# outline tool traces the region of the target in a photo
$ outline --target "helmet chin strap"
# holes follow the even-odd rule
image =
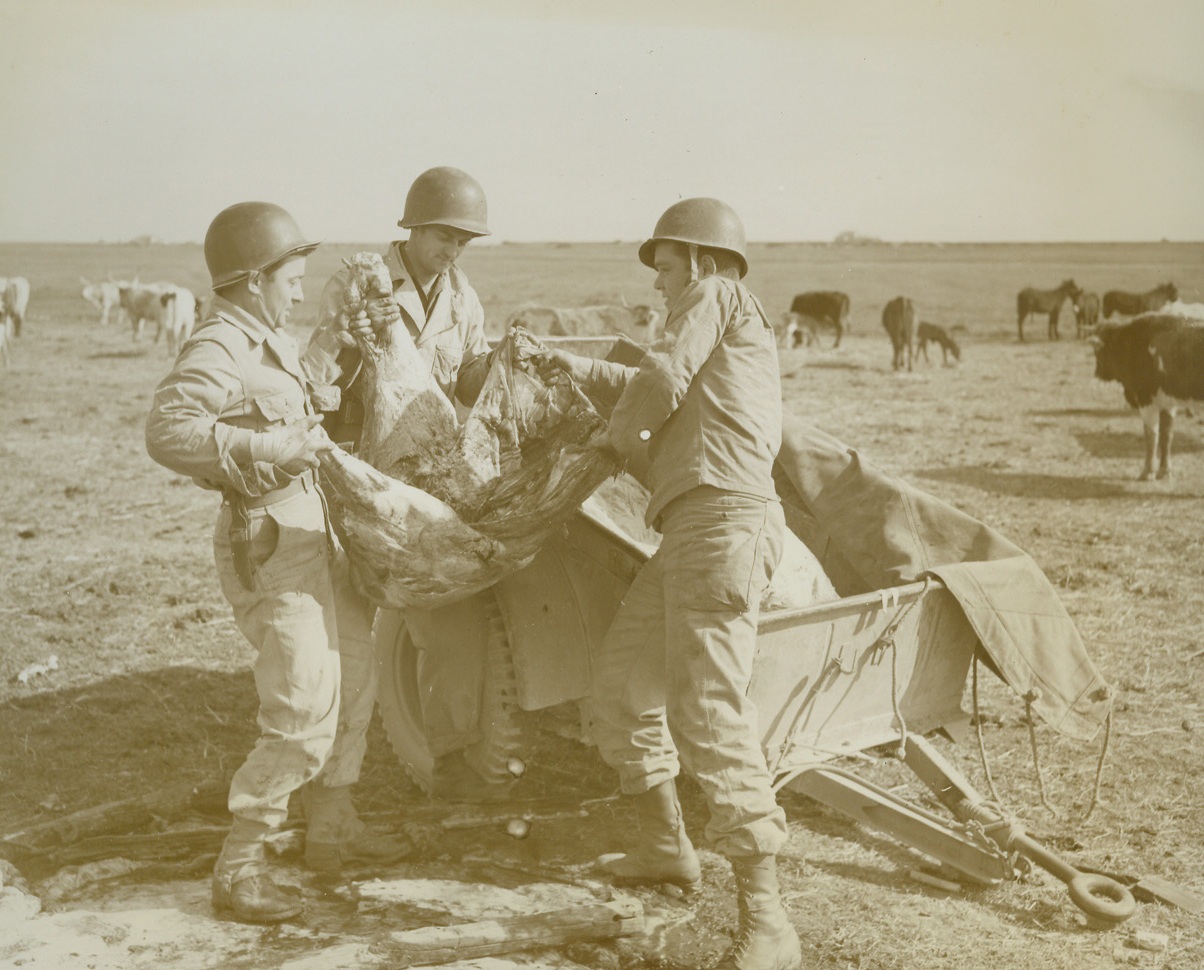
[[[271,317],[261,291],[258,288],[252,291],[253,300],[259,312],[260,319],[273,330],[279,329],[279,322]],[[260,275],[257,271],[248,279],[253,279]]]
[[[698,259],[699,247],[697,244],[691,243],[687,245],[690,268],[689,283],[695,282],[700,278],[699,271],[699,257]]]

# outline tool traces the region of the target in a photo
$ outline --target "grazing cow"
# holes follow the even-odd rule
[[[1100,312],[1100,300],[1097,293],[1082,291],[1074,304],[1074,310],[1076,318],[1076,338],[1081,338],[1092,333],[1098,324]]]
[[[941,327],[922,320],[918,325],[916,332],[918,354],[928,363],[927,344],[932,341],[941,347],[943,364],[949,366],[949,358],[951,354],[955,361],[960,361],[960,347],[953,338]]]
[[[837,291],[808,291],[797,295],[793,298],[789,313],[795,320],[799,336],[795,337],[793,345],[816,342],[820,329],[831,329],[835,334],[834,347],[838,347],[845,332],[849,331],[849,320],[850,302],[847,294]]]
[[[815,333],[800,326],[799,319],[796,315],[787,311],[779,319],[774,325],[775,338],[779,348],[788,349],[793,349],[805,344],[809,344]]]
[[[171,292],[174,298],[174,287],[170,290],[165,290],[165,284],[145,285],[134,282],[121,285],[119,299],[121,307],[130,320],[132,338],[136,341],[142,337],[143,321],[152,321],[156,326],[155,341],[164,329],[169,310],[163,298],[166,292]]]
[[[109,325],[111,314],[115,313],[119,316],[123,312],[120,303],[120,288],[124,283],[110,279],[98,281],[90,281],[86,278],[81,276],[80,281],[82,285],[82,297],[101,312],[100,324],[105,326]]]
[[[908,297],[898,296],[887,303],[883,310],[882,321],[891,341],[893,350],[892,365],[894,371],[902,368],[905,355],[907,371],[911,371],[913,366],[916,314],[914,305]]]
[[[1172,314],[1156,312],[1140,315],[1124,325],[1103,324],[1092,338],[1096,360],[1095,376],[1100,380],[1121,382],[1126,402],[1139,412],[1143,423],[1145,458],[1140,480],[1148,480],[1154,473],[1154,452],[1158,452],[1158,480],[1170,476],[1169,455],[1176,409],[1187,401],[1204,401],[1204,326],[1201,321]]]
[[[1029,287],[1020,291],[1017,296],[1018,331],[1020,343],[1024,341],[1024,323],[1030,313],[1048,313],[1048,339],[1053,340],[1059,339],[1058,328],[1058,321],[1062,304],[1068,299],[1077,300],[1083,291],[1070,279],[1066,279],[1057,288],[1050,290],[1039,290]]]
[[[660,313],[646,304],[632,305],[601,305],[570,308],[564,308],[527,304],[516,309],[507,320],[506,327],[521,326],[536,335],[567,336],[602,336],[622,334],[640,343],[649,344],[657,337]]]
[[[1144,293],[1134,293],[1117,290],[1112,290],[1105,293],[1102,306],[1105,319],[1110,319],[1114,313],[1127,316],[1133,316],[1147,312],[1159,310],[1168,303],[1178,300],[1178,291],[1175,285],[1168,281]]]
[[[6,323],[10,328],[10,336],[20,337],[23,323],[27,312],[30,290],[29,281],[23,277],[17,276],[5,278],[0,276],[0,293],[4,293],[4,310],[0,320]]]

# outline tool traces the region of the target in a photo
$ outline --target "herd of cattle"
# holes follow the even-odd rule
[[[1018,338],[1024,342],[1024,323],[1033,313],[1046,315],[1048,339],[1057,341],[1059,317],[1067,302],[1072,305],[1076,337],[1089,337],[1095,349],[1097,379],[1122,383],[1126,402],[1141,414],[1146,445],[1141,480],[1170,475],[1169,454],[1176,408],[1186,402],[1204,400],[1204,305],[1179,302],[1177,287],[1169,281],[1140,294],[1111,289],[1100,298],[1068,279],[1053,289],[1024,288],[1016,295]],[[202,318],[201,300],[187,288],[166,282],[143,284],[137,281],[81,279],[82,296],[101,313],[100,323],[128,322],[134,340],[140,339],[147,324],[154,327],[154,342],[165,336],[168,353],[173,357]],[[525,304],[512,311],[505,326],[521,326],[538,335],[579,337],[621,335],[645,345],[658,337],[663,314],[646,304],[624,304],[565,307]],[[789,309],[773,322],[779,346],[789,348],[819,344],[820,334],[829,333],[835,349],[850,330],[850,298],[840,291],[808,291],[794,296]],[[954,338],[939,326],[920,320],[913,299],[900,295],[885,303],[881,320],[891,342],[893,368],[911,370],[916,356],[928,359],[927,344],[940,346],[944,365],[960,361],[961,350]],[[24,277],[0,277],[0,361],[7,366],[12,342],[21,335],[31,288]],[[1113,317],[1130,317],[1128,323],[1111,322]]]

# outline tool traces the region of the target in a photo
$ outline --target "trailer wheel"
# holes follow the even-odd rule
[[[375,637],[379,677],[378,707],[385,733],[406,774],[425,792],[430,793],[434,760],[427,743],[421,717],[418,680],[419,648],[414,644],[400,611],[380,610],[376,624]],[[490,593],[484,606],[487,628],[485,647],[486,663],[479,726],[483,737],[465,750],[465,760],[487,780],[496,782],[511,781],[515,778],[512,761],[521,749],[522,733],[518,723],[515,677],[510,644],[496,599]]]

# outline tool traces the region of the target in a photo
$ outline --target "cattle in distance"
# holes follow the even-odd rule
[[[892,368],[899,371],[905,364],[908,371],[913,369],[914,346],[916,325],[916,311],[913,302],[905,296],[897,296],[885,305],[882,315],[882,322],[892,344]]]

